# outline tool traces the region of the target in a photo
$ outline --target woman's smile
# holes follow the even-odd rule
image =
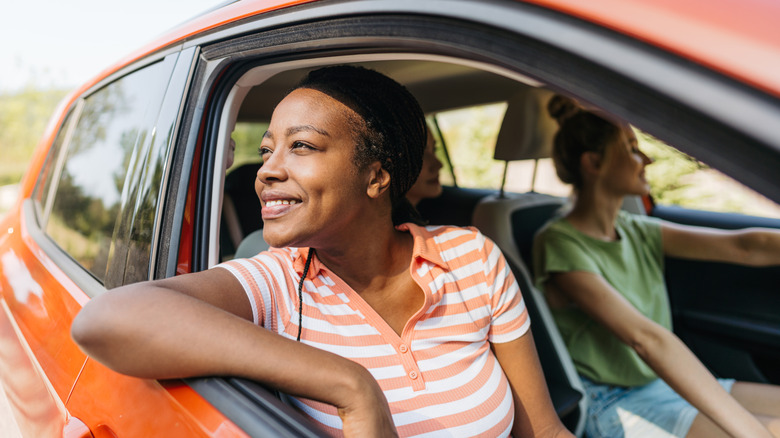
[[[292,199],[280,199],[278,200],[272,200],[265,202],[262,208],[262,217],[265,222],[285,215],[302,202]]]

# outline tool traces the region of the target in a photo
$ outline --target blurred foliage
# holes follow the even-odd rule
[[[637,131],[640,148],[655,161],[646,168],[646,176],[651,186],[651,194],[657,204],[672,205],[701,210],[741,213],[751,215],[780,218],[780,206],[772,201],[716,170],[645,133]]]
[[[0,152],[2,156],[0,163],[0,185],[18,183],[25,171],[34,149],[41,137],[50,117],[60,100],[67,94],[68,90],[56,89],[37,89],[30,86],[20,91],[9,93],[0,93]]]
[[[683,153],[669,146],[657,139],[647,134],[637,131],[637,135],[642,151],[655,161],[644,170],[651,187],[651,194],[657,203],[676,205],[685,205],[687,201],[686,194],[691,187],[691,179],[686,177],[698,171],[709,168],[706,165]]]
[[[231,169],[237,168],[244,164],[261,162],[262,160],[259,155],[259,148],[263,137],[268,127],[268,123],[260,123],[238,122],[231,135],[236,144],[234,159],[234,163]]]
[[[452,166],[455,170],[455,177],[460,187],[500,188],[504,162],[493,159],[493,152],[500,127],[506,107],[505,103],[494,104],[445,112],[436,115],[440,127],[445,141],[448,153],[453,162]],[[446,164],[441,172],[443,184],[451,184],[450,167]],[[438,153],[442,162],[446,163],[442,151]]]

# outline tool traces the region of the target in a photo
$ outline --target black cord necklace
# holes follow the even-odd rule
[[[298,285],[299,312],[299,318],[298,331],[296,341],[300,343],[302,328],[302,301],[303,303],[302,290],[303,284],[308,272],[313,254],[314,254],[314,248],[309,248],[303,272]]]

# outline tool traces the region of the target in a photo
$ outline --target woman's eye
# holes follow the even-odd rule
[[[258,155],[262,157],[263,156],[272,152],[268,147],[262,146],[258,148]]]
[[[313,147],[308,144],[305,143],[300,141],[294,141],[292,144],[291,148],[294,149],[314,149]]]

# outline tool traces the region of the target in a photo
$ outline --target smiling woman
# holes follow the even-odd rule
[[[416,101],[406,89],[384,75],[361,67],[335,66],[313,71],[277,104],[260,148],[264,162],[254,185],[261,200],[265,239],[275,247],[248,259],[233,260],[206,271],[113,289],[91,300],[77,316],[71,329],[75,340],[90,356],[120,372],[140,377],[165,378],[219,374],[249,377],[292,395],[292,403],[329,434],[352,436],[392,436],[451,430],[464,435],[531,435],[541,430],[550,436],[568,435],[552,406],[529,330],[530,321],[516,281],[496,245],[475,230],[452,227],[423,227],[415,223],[414,209],[404,196],[419,172],[426,141],[425,117]]]

